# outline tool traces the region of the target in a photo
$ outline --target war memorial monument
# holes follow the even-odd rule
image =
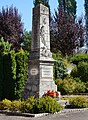
[[[41,4],[33,8],[32,25],[32,38],[31,47],[31,51],[28,62],[28,70],[29,72],[28,79],[24,92],[24,97],[25,99],[29,97],[30,96],[34,96],[39,98],[43,96],[44,93],[48,90],[52,90],[57,91],[57,87],[54,82],[53,77],[53,66],[55,61],[54,60],[52,57],[52,53],[50,51],[50,38],[49,21],[49,9],[45,6]]]

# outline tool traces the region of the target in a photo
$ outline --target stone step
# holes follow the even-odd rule
[[[67,107],[65,106],[69,105],[69,101],[67,100],[59,100],[58,102],[64,107]]]

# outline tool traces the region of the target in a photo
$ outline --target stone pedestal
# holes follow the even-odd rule
[[[24,98],[28,98],[30,96],[42,97],[43,94],[48,90],[57,90],[57,86],[55,84],[53,80],[53,65],[55,61],[54,61],[52,57],[52,53],[50,51],[50,39],[49,22],[49,9],[45,6],[41,4],[39,5],[33,9],[33,16],[32,33],[32,37],[31,50],[31,54],[30,54],[28,62],[29,66],[29,72],[28,81],[25,88],[24,94]]]

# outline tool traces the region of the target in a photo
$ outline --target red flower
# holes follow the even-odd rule
[[[58,91],[51,90],[53,91],[49,90],[48,89],[47,93],[44,94],[44,96],[49,96],[54,97],[58,97],[59,94]]]

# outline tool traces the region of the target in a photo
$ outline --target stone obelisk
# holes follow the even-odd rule
[[[28,81],[25,88],[24,97],[27,98],[30,96],[40,97],[48,90],[57,90],[57,86],[55,84],[53,80],[53,69],[54,61],[52,57],[52,53],[50,51],[50,38],[49,21],[49,9],[45,6],[41,4],[40,4],[34,8],[33,9],[32,31],[32,37],[31,50],[31,54],[30,54],[28,62],[29,66],[29,72]]]

